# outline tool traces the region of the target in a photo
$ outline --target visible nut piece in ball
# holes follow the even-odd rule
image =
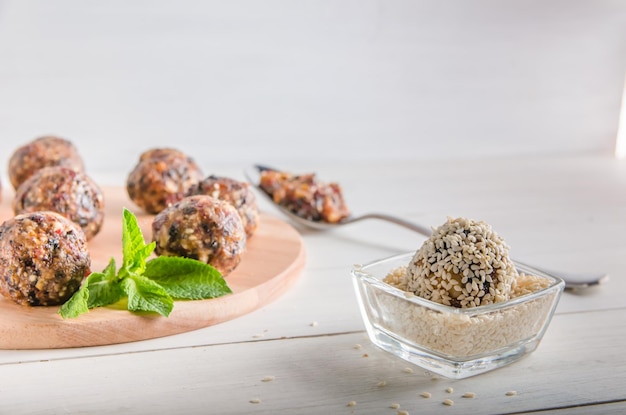
[[[39,211],[51,211],[56,212],[64,216],[81,227],[87,239],[90,239],[100,231],[104,218],[104,197],[102,191],[94,181],[84,173],[75,171],[65,167],[47,167],[39,170],[18,187],[13,204],[15,214]]]
[[[240,215],[248,238],[252,236],[258,227],[259,219],[259,209],[257,203],[256,197],[251,187],[248,183],[239,181],[231,178],[211,175],[192,187],[189,192],[190,195],[199,194],[207,195],[232,204],[237,210]]]
[[[153,240],[156,244],[155,252],[159,255],[189,257],[210,264],[225,276],[232,272],[239,264],[246,247],[246,234],[240,216],[236,209],[230,204],[206,195],[189,196],[162,211],[155,218],[152,225],[153,235]]]
[[[34,212],[16,216],[4,222],[0,227],[0,294],[20,304],[33,306],[62,304],[77,291],[84,277],[89,273],[90,261],[84,234],[81,229],[68,219],[54,212]]]
[[[139,161],[127,178],[127,191],[130,198],[135,204],[149,213],[155,214],[160,212],[167,207],[181,200],[188,192],[191,187],[199,182],[203,177],[202,171],[192,158],[175,149],[153,149],[145,152],[141,155]]]
[[[43,136],[32,141],[18,148],[10,157],[8,170],[10,182],[15,189],[33,174],[41,168],[53,166],[63,166],[76,171],[84,171],[84,163],[73,143],[65,139],[54,136]]]

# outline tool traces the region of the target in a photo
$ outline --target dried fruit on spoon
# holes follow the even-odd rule
[[[338,183],[325,183],[317,180],[314,173],[295,175],[290,173],[271,170],[265,170],[261,172],[259,187],[273,198],[274,202],[286,208],[296,215],[308,220],[336,223],[349,216],[349,210],[345,203],[341,188]]]

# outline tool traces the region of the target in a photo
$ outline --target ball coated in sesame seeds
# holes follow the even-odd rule
[[[484,222],[465,218],[448,218],[447,222],[436,229],[415,254],[406,270],[405,281],[406,291],[412,292],[421,297],[439,303],[460,308],[467,308],[507,301],[510,297],[512,284],[518,274],[508,254],[509,248],[501,237],[494,232],[490,225]]]

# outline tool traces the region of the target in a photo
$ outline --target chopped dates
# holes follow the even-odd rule
[[[273,198],[274,202],[286,208],[297,216],[310,220],[336,223],[349,216],[350,213],[345,203],[341,188],[337,183],[324,183],[317,181],[314,174],[293,175],[289,173],[270,170],[261,171],[260,187]]]

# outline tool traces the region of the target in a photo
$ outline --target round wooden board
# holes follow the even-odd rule
[[[38,349],[80,347],[113,344],[156,338],[190,331],[224,322],[246,314],[272,301],[287,291],[303,271],[306,256],[303,241],[295,229],[288,224],[274,217],[262,214],[258,230],[253,237],[248,240],[247,249],[239,266],[226,279],[233,293],[216,299],[192,301],[177,301],[171,314],[168,318],[150,313],[132,313],[124,309],[112,307],[97,308],[76,318],[63,320],[57,312],[59,307],[26,307],[0,296],[0,349]],[[101,271],[113,256],[121,264],[122,209],[126,207],[135,212],[146,240],[150,241],[153,216],[141,213],[129,200],[123,188],[104,188],[106,204],[106,215],[101,232],[89,242],[89,249],[92,260],[92,270]],[[0,207],[0,222],[13,216],[11,205],[12,192],[5,190]]]

